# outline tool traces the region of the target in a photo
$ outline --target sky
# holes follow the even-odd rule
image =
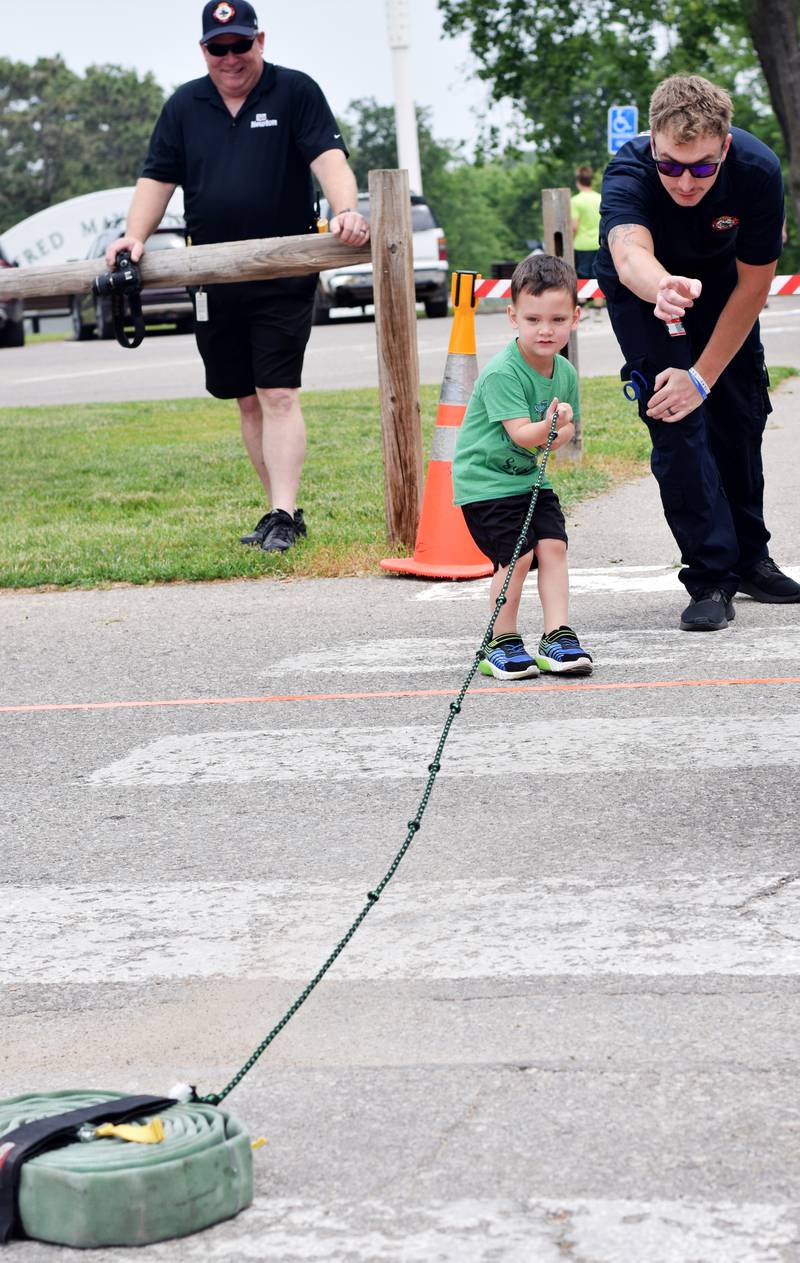
[[[111,63],[151,72],[165,91],[206,72],[199,46],[203,0],[36,0],[35,4],[19,5],[18,0],[0,0],[1,55],[27,63],[60,52],[69,67],[80,74],[91,63]],[[320,83],[335,113],[341,114],[352,99],[372,95],[382,104],[393,104],[391,54],[388,44],[385,0],[280,0],[253,0],[261,28],[266,31],[265,56],[269,60],[305,71]],[[488,109],[486,88],[472,75],[476,64],[465,37],[444,38],[436,0],[409,0],[411,84],[417,105],[432,107],[433,133],[439,140],[464,140],[469,151]]]

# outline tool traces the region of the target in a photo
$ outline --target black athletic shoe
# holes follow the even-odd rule
[[[274,551],[283,553],[293,546],[298,536],[292,515],[280,509],[275,509],[269,514],[270,519],[261,544],[262,551]]]
[[[757,602],[768,603],[792,603],[800,601],[800,584],[783,573],[770,557],[765,557],[739,579],[737,591],[748,595]]]
[[[710,631],[724,629],[735,617],[735,610],[732,600],[720,589],[707,589],[692,597],[690,603],[682,613],[680,625],[682,630],[693,631]]]
[[[261,546],[272,521],[272,511],[269,511],[262,516],[252,532],[239,538],[242,544],[254,546]],[[293,521],[295,533],[298,537],[307,537],[307,527],[304,520],[302,508],[298,508],[294,514]]]

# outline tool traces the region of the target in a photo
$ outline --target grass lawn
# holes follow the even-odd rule
[[[0,460],[3,512],[0,536],[0,587],[91,587],[121,582],[142,583],[270,576],[338,576],[377,572],[380,558],[397,553],[386,541],[378,395],[375,389],[302,393],[309,441],[301,498],[311,537],[281,557],[239,545],[238,538],[263,512],[260,490],[239,439],[234,405],[209,399],[0,409]],[[633,405],[625,401],[617,378],[588,378],[581,384],[585,457],[580,465],[552,461],[549,470],[563,503],[568,506],[648,469],[649,439]],[[422,387],[423,449],[427,459],[439,392],[438,387]],[[794,370],[770,369],[773,386]]]

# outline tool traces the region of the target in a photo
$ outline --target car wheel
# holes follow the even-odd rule
[[[92,336],[93,330],[92,326],[85,324],[81,312],[81,301],[78,297],[72,299],[71,314],[71,320],[74,338],[75,340],[80,341],[88,340]]]
[[[0,346],[4,346],[9,348],[16,347],[22,347],[25,343],[24,321],[9,321],[0,333]]]
[[[102,300],[98,300],[95,306],[97,336],[102,340],[109,340],[115,337],[113,319],[109,309],[108,312]]]
[[[447,317],[449,310],[449,303],[447,298],[435,299],[425,300],[424,305],[425,314],[429,318],[438,318]]]
[[[315,293],[312,322],[315,325],[329,324],[331,315],[331,309],[320,297],[319,287]]]

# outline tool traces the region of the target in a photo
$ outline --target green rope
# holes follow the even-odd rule
[[[537,479],[532,490],[530,506],[510,561],[507,574],[496,601],[495,607],[470,669],[449,711],[432,761],[428,766],[428,778],[413,819],[408,822],[408,834],[385,875],[375,888],[367,893],[367,902],[355,920],[312,979],[280,1020],[272,1029],[222,1091],[198,1098],[201,1102],[214,1105],[221,1103],[246,1075],[271,1043],[304,1003],[347,945],[394,876],[421,825],[422,817],[427,807],[441,763],[441,756],[454,720],[461,710],[463,700],[483,658],[501,608],[505,604],[507,589],[527,535],[544,477],[548,458],[557,434],[557,410],[552,419],[546,444],[542,452]]]

